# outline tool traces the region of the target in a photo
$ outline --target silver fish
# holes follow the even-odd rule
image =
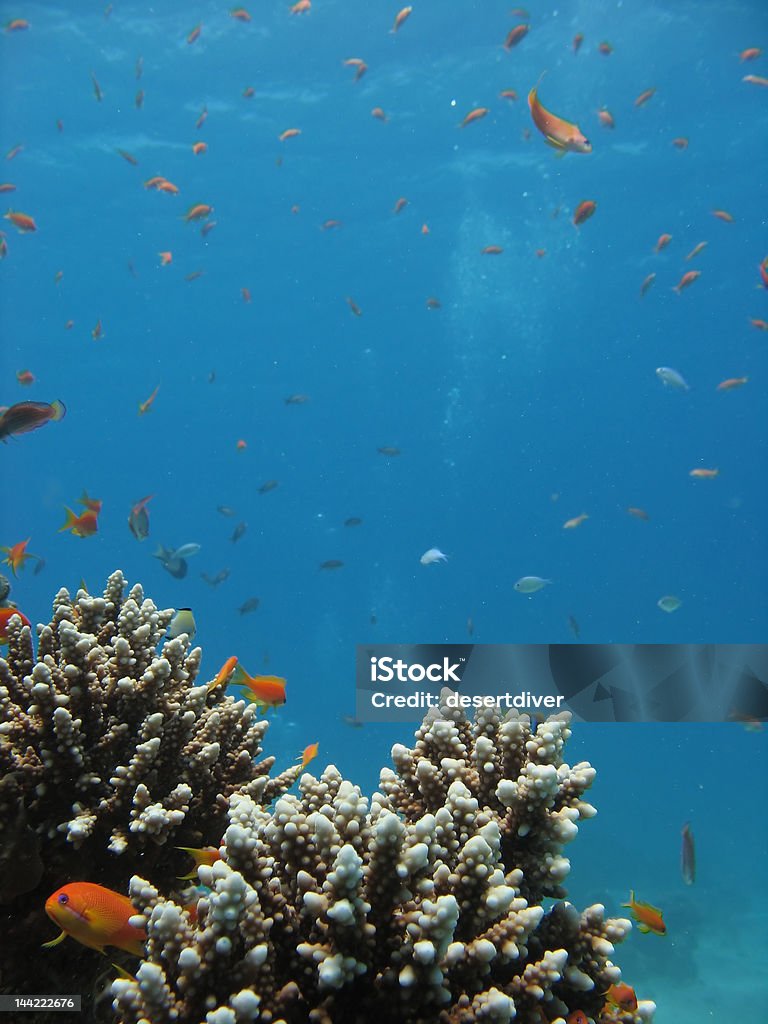
[[[690,389],[688,384],[680,373],[674,369],[669,367],[659,367],[654,371],[657,377],[665,387],[673,388],[686,391]]]

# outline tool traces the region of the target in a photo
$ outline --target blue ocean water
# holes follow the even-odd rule
[[[768,75],[767,56],[742,63],[740,52],[768,44],[768,14],[760,1],[536,5],[517,19],[505,3],[420,2],[397,33],[390,32],[399,5],[316,0],[307,14],[290,15],[288,4],[247,5],[253,20],[241,24],[221,3],[0,4],[0,24],[23,16],[29,30],[0,33],[0,153],[23,149],[2,166],[5,208],[33,215],[38,231],[22,235],[4,221],[8,253],[2,265],[0,403],[63,400],[67,418],[2,446],[1,544],[23,541],[46,562],[38,576],[29,562],[12,594],[33,621],[45,621],[58,587],[99,589],[117,566],[161,606],[194,608],[207,679],[234,653],[251,673],[272,671],[288,679],[288,702],[271,727],[267,745],[285,765],[308,743],[370,793],[401,729],[345,724],[354,709],[354,645],[372,642],[465,642],[470,617],[476,642],[569,642],[572,615],[585,642],[758,642],[766,637],[766,333],[749,322],[768,318],[758,266],[766,255],[768,88],[742,78]],[[667,939],[633,934],[618,958],[640,995],[656,999],[660,1023],[748,1019],[767,996],[756,965],[765,961],[766,736],[726,725],[576,726],[569,756],[596,764],[598,819],[585,824],[573,850],[572,896],[617,910],[630,889],[667,912]],[[556,157],[531,122],[525,96],[542,74],[539,99],[591,138],[592,154]],[[97,535],[82,540],[58,530],[83,490],[104,501]],[[152,555],[157,545],[201,544],[184,580],[173,580]],[[678,870],[680,827],[691,821],[701,864],[695,887],[684,887]],[[130,508],[149,493],[150,537],[139,544],[126,526]],[[531,573],[553,581],[531,598],[514,592],[513,581]],[[214,206],[212,232],[182,217],[197,202]],[[654,372],[661,365],[681,372],[690,390],[665,389]],[[585,198],[598,203],[594,216],[577,228],[572,213]],[[509,52],[501,44],[521,19],[531,32]],[[176,184],[178,196],[143,187],[156,174]],[[437,545],[448,562],[424,568],[418,556]],[[678,295],[672,289],[690,268],[702,276]],[[683,601],[672,615],[655,603],[669,593]],[[200,577],[225,569],[231,575],[214,589]],[[477,106],[489,114],[460,130],[461,119]],[[363,59],[369,68],[357,83],[349,58]],[[719,393],[720,381],[742,377],[746,386]],[[717,468],[716,479],[692,479],[693,468]],[[237,608],[256,595],[258,611],[240,616]],[[612,132],[598,122],[603,106],[616,120]],[[26,389],[14,377],[24,368],[36,378]],[[574,530],[562,523],[584,512],[590,517]],[[240,542],[229,539],[238,521],[248,525]],[[136,409],[159,386],[149,413]],[[655,254],[662,232],[673,241]]]

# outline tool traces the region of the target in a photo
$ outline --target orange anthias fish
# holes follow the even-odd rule
[[[144,955],[145,931],[130,924],[129,919],[137,913],[130,900],[121,894],[97,884],[85,882],[75,882],[63,886],[49,897],[45,904],[46,914],[63,930],[55,940],[42,944],[46,949],[61,943],[68,935],[85,946],[104,953],[104,946],[113,946],[137,956]]]
[[[62,420],[66,413],[66,409],[62,401],[56,400],[52,403],[32,402],[25,402],[17,403],[3,410],[0,414],[0,439],[15,435],[33,431],[41,427],[50,421]]]
[[[19,542],[10,547],[5,546],[0,547],[0,551],[6,552],[7,557],[2,560],[3,564],[9,565],[15,578],[18,574],[18,570],[23,568],[25,561],[36,556],[26,552],[26,548],[31,538],[27,538],[25,541]]]
[[[305,767],[317,756],[319,749],[319,743],[315,742],[316,743],[309,744],[301,753],[297,759],[301,761],[301,768]]]
[[[592,200],[584,200],[578,204],[573,217],[573,224],[578,227],[591,217],[595,212],[598,204]]]
[[[584,513],[567,520],[563,525],[563,529],[574,529],[581,525],[585,521],[589,518],[588,514]]]
[[[715,479],[719,474],[719,469],[715,468],[694,468],[689,472],[689,476],[699,479]]]
[[[143,416],[149,411],[159,391],[159,385],[157,385],[147,399],[139,403],[138,410],[138,415]]]
[[[30,233],[37,231],[37,225],[32,217],[24,213],[17,211],[9,210],[3,217],[8,220],[22,233]]]
[[[19,617],[23,626],[31,626],[30,620],[21,612],[17,608],[11,607],[0,607],[0,645],[5,645],[8,641],[8,628],[10,619],[14,616]]]
[[[214,679],[207,684],[206,695],[221,687],[225,687],[237,664],[238,660],[236,656],[231,656],[224,663]]]
[[[478,107],[471,110],[463,119],[458,126],[462,128],[485,117],[489,112],[489,108],[483,107]]]
[[[743,386],[748,382],[749,378],[745,376],[742,377],[725,379],[717,385],[716,391],[729,391]]]
[[[59,528],[59,532],[70,530],[73,536],[83,538],[91,536],[97,532],[98,528],[98,513],[88,509],[78,516],[69,508],[65,506],[66,518],[64,525]]]
[[[677,285],[672,289],[679,294],[697,280],[701,275],[701,271],[687,271],[681,278]]]
[[[192,871],[185,875],[176,877],[182,880],[197,878],[197,869],[202,865],[210,866],[222,858],[218,848],[213,847],[197,848],[175,847],[189,854],[193,858],[194,864]]]
[[[239,663],[230,676],[230,684],[242,688],[244,698],[249,701],[267,709],[280,706],[286,702],[286,680],[280,677],[269,675],[250,676]]]
[[[637,1008],[638,1004],[636,995],[632,987],[622,981],[621,983],[611,985],[606,993],[606,1000],[608,1004],[618,1007],[621,1011],[634,1012]]]
[[[390,31],[393,34],[397,32],[408,18],[412,11],[412,6],[405,6],[396,15],[393,27]]]
[[[567,121],[546,110],[540,102],[537,95],[538,84],[529,91],[528,100],[529,106],[534,123],[544,137],[547,143],[562,153],[571,152],[588,154],[592,151],[591,143],[583,134],[576,124]]]
[[[629,908],[638,923],[638,930],[644,933],[652,932],[658,935],[666,935],[666,926],[662,917],[662,911],[647,903],[636,901],[634,891],[631,889],[629,901],[621,905]]]

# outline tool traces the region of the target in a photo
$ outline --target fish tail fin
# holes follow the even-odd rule
[[[57,399],[51,403],[51,419],[55,421],[61,420],[66,415],[66,408],[63,402]]]
[[[71,530],[76,524],[77,516],[71,509],[65,506],[66,519],[64,524],[60,527],[58,532],[62,532],[67,530]]]

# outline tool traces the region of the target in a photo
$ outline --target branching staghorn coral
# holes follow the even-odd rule
[[[228,796],[267,775],[275,760],[269,756],[256,764],[267,723],[257,719],[255,708],[195,685],[201,658],[200,647],[190,651],[183,637],[163,642],[173,610],[158,610],[137,584],[124,598],[125,578],[118,571],[111,576],[103,597],[92,597],[81,590],[74,602],[64,589],[55,598],[53,621],[40,629],[35,659],[29,627],[10,632],[8,660],[0,659],[0,773],[16,778],[23,796],[29,823],[45,830],[48,841],[60,834],[77,849],[94,839],[116,854],[163,844],[179,832],[211,836],[219,819],[223,831]],[[266,793],[281,791],[294,781],[297,771],[286,785],[268,785]]]
[[[561,898],[569,864],[561,850],[578,832],[577,822],[596,813],[583,798],[596,773],[586,762],[570,767],[561,760],[571,717],[565,712],[534,728],[527,716],[481,709],[472,723],[442,700],[417,731],[414,749],[393,748],[394,771],[382,770],[380,789],[370,802],[331,765],[318,777],[302,775],[298,796],[284,794],[269,811],[258,791],[231,794],[221,861],[197,870],[207,893],[197,901],[196,914],[163,897],[155,883],[134,875],[130,894],[148,934],[147,953],[133,980],[119,979],[112,984],[119,1023],[238,1024],[252,1020],[269,1024],[353,1024],[374,1019],[383,1024],[493,1024],[514,1020],[523,1024],[561,1024],[577,1008],[594,1018],[632,1024],[652,1019],[654,1004],[644,1000],[634,1012],[613,1010],[604,1018],[605,991],[621,977],[610,957],[632,927],[627,919],[607,919],[600,904],[581,913]],[[560,900],[545,910],[540,901],[546,896]]]

